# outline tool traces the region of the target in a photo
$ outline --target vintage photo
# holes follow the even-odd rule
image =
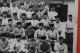
[[[77,34],[77,21],[78,13],[77,15],[78,11],[78,5],[77,3],[79,2],[75,2],[78,0],[0,0],[0,53],[75,53],[76,51],[76,46],[77,38],[76,40]]]

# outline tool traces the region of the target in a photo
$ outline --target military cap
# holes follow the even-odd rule
[[[44,26],[44,23],[39,23],[39,26]]]
[[[17,15],[17,13],[13,13],[13,16]]]
[[[59,40],[64,39],[63,37],[59,37]]]
[[[26,16],[26,14],[24,13],[22,13],[22,16]]]
[[[17,22],[17,25],[23,24],[21,22]]]
[[[8,22],[13,21],[13,19],[8,19]]]
[[[55,25],[53,24],[48,25],[51,27],[52,27]]]

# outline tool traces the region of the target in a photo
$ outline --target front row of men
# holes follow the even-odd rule
[[[53,38],[51,42],[46,40],[46,36],[42,36],[41,39],[42,40],[38,43],[32,38],[31,37],[30,41],[28,41],[24,38],[20,38],[22,37],[19,35],[17,36],[9,36],[9,38],[5,36],[1,36],[0,41],[0,52],[3,53],[67,53],[68,51],[67,52],[67,47],[65,43],[64,44],[64,40],[63,37],[59,37],[59,39],[57,42],[56,39]]]

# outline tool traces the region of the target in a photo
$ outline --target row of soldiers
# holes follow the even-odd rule
[[[5,52],[10,53],[52,53],[50,52],[55,53],[72,53],[73,49],[72,50],[73,46],[73,41],[74,25],[72,19],[72,15],[68,15],[68,18],[67,22],[61,22],[57,12],[56,12],[54,7],[50,9],[52,10],[49,13],[49,6],[45,6],[45,7],[42,5],[38,5],[38,9],[37,10],[33,10],[33,6],[28,5],[25,7],[28,7],[27,10],[23,7],[25,6],[24,3],[20,3],[20,6],[18,6],[20,7],[16,6],[16,1],[14,0],[11,2],[11,7],[9,7],[11,8],[7,7],[7,1],[5,0],[3,1],[3,5],[0,9],[0,52],[3,53],[7,53]]]
[[[16,24],[12,24],[14,23],[13,20],[15,19],[9,18],[8,17],[8,21],[7,25],[3,24],[2,25],[3,19],[0,19],[0,28],[1,42],[2,45],[1,46],[3,45],[4,47],[5,44],[9,44],[7,43],[6,42],[5,40],[5,42],[1,40],[3,40],[3,38],[7,40],[7,42],[10,42],[8,43],[11,44],[7,47],[9,47],[10,50],[6,51],[8,52],[35,52],[33,51],[38,52],[47,52],[47,49],[49,48],[45,48],[49,46],[50,48],[49,52],[53,51],[54,52],[61,53],[59,52],[63,53],[68,52],[67,50],[68,48],[71,52],[73,45],[72,47],[73,43],[73,30],[72,21],[72,17],[73,16],[69,15],[69,20],[66,24],[66,28],[64,30],[64,26],[65,24],[61,22],[59,17],[57,15],[56,17],[56,21],[52,21],[54,22],[52,23],[51,24],[52,20],[51,22],[50,20],[48,25],[50,26],[43,25],[46,23],[42,23],[38,20],[36,20],[40,22],[38,22],[37,23],[34,18],[33,21],[35,22],[34,24],[35,25],[35,23],[36,23],[38,24],[36,25],[38,26],[34,26],[31,24],[33,23],[32,20],[25,20],[30,22],[26,22],[22,21],[24,22],[20,21],[17,21]],[[6,50],[4,50],[7,46],[4,48],[2,46],[1,52],[5,51]],[[19,48],[18,49],[18,51],[14,51],[17,50],[17,49],[15,49],[16,46],[15,45],[17,44],[17,48],[19,46],[21,47]],[[26,42],[26,44],[30,43],[29,46],[32,46],[30,47],[27,46],[29,45],[23,46]],[[23,14],[21,18],[26,18],[25,14]],[[37,17],[36,16],[36,14],[32,14],[33,16],[33,18]],[[17,43],[16,42],[17,40],[21,40],[19,44],[19,42]],[[23,49],[22,47],[25,47],[23,48],[27,47],[27,49]],[[47,44],[47,43],[51,45],[50,46],[48,45]],[[61,26],[63,26],[62,30],[61,27]],[[41,45],[43,46],[39,46],[39,44]],[[35,48],[35,49],[33,48],[34,46]],[[42,47],[44,48],[39,48]],[[39,49],[40,51],[37,50]],[[44,15],[45,17],[45,14]],[[25,41],[22,41],[23,40]],[[66,43],[63,43],[64,42]],[[20,49],[20,51],[19,50]]]

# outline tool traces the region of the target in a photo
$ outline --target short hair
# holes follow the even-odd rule
[[[21,25],[23,24],[21,22],[17,22],[17,26],[18,25],[22,24]]]
[[[13,13],[13,16],[17,15],[17,13]]]
[[[29,8],[33,8],[33,6],[29,6]]]
[[[30,26],[31,24],[31,22],[29,22],[25,24],[27,25],[25,26]]]
[[[7,4],[7,0],[3,0],[3,4],[4,3],[6,2]]]
[[[44,15],[48,15],[48,13],[44,13]]]
[[[51,27],[52,27],[55,25],[53,24],[48,25]]]
[[[59,16],[55,16],[55,18],[59,18]]]
[[[33,13],[32,16],[36,15],[36,13]]]
[[[59,37],[59,40],[64,39],[63,37]]]
[[[39,26],[44,26],[44,23],[39,23]]]
[[[21,16],[26,16],[25,12],[24,14],[23,12]]]
[[[24,3],[20,3],[20,7],[22,5],[24,5]]]
[[[72,18],[72,15],[68,15],[68,16]]]
[[[13,19],[8,19],[8,22],[13,21]]]

